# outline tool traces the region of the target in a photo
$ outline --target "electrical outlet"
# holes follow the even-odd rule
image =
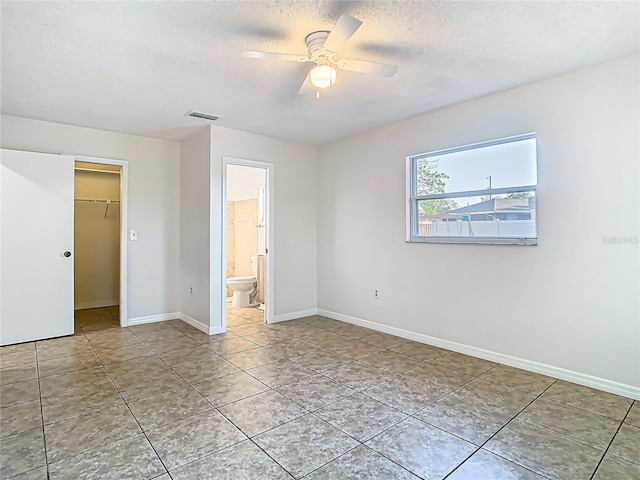
[[[374,298],[377,299],[379,298],[379,290],[375,289],[377,290],[374,290]]]
[[[195,294],[194,293],[194,288],[192,285],[189,289],[190,296],[191,295]]]

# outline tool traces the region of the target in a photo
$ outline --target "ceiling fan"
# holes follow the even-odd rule
[[[339,51],[354,34],[362,24],[361,20],[342,14],[330,32],[325,30],[312,32],[306,36],[305,41],[308,51],[307,55],[274,52],[254,51],[247,50],[242,52],[242,56],[249,58],[262,59],[271,59],[292,61],[302,63],[308,62],[316,64],[309,72],[298,94],[303,94],[306,87],[309,83],[317,89],[317,93],[319,97],[319,90],[331,88],[336,80],[336,69],[391,77],[397,72],[399,66],[360,60],[337,58]]]

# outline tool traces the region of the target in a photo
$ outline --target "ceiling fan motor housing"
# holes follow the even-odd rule
[[[324,44],[330,33],[329,31],[318,31],[310,33],[305,39],[310,57],[317,63],[324,63],[323,60],[330,63],[333,59],[332,54],[324,49]]]

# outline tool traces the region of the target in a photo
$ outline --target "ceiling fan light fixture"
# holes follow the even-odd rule
[[[328,65],[320,65],[313,68],[310,72],[310,80],[313,86],[320,89],[325,89],[331,87],[335,83],[336,77],[336,69]]]

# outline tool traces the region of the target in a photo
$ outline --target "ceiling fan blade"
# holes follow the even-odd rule
[[[306,55],[272,52],[254,51],[244,50],[241,55],[246,58],[261,59],[271,59],[278,60],[293,61],[302,63],[311,61],[313,60]]]
[[[307,74],[307,75],[298,92],[298,95],[305,95],[309,93],[313,90],[310,79],[310,74]]]
[[[324,48],[330,52],[337,53],[359,28],[362,24],[362,21],[348,15],[343,14],[339,18],[331,31],[324,44]]]
[[[394,76],[398,69],[398,66],[373,62],[349,59],[342,59],[336,63],[339,69],[348,71],[352,71],[361,73],[378,75],[383,76],[390,77]]]

